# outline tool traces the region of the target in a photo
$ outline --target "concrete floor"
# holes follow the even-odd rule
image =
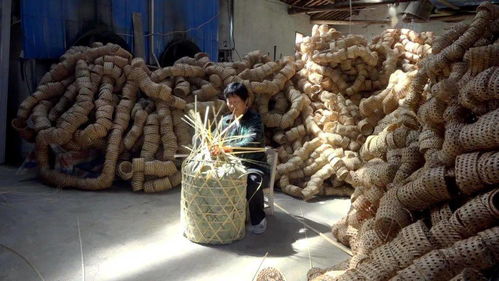
[[[180,188],[161,194],[134,194],[124,186],[97,192],[55,189],[45,186],[29,175],[16,175],[16,168],[0,166],[0,280],[88,280],[252,280],[259,267],[274,266],[283,272],[288,281],[306,280],[306,274],[311,265],[317,267],[328,267],[347,259],[348,255],[324,237],[305,227],[300,220],[331,239],[330,225],[346,214],[350,204],[348,199],[329,199],[312,203],[306,203],[280,193],[275,193],[276,203],[290,214],[277,207],[274,216],[270,217],[267,231],[262,235],[247,234],[243,240],[224,246],[209,246],[192,243],[182,236],[179,221]]]

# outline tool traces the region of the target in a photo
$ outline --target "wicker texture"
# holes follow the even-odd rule
[[[184,163],[182,169],[181,217],[181,221],[184,227],[184,233],[187,238],[194,242],[210,244],[226,244],[243,238],[245,234],[246,202],[246,175],[240,163],[224,163],[219,166],[209,168],[206,164],[201,161],[190,160]]]

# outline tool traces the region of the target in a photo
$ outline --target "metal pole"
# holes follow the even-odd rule
[[[151,64],[156,63],[157,67],[161,67],[160,66],[159,62],[154,52],[155,46],[154,38],[155,28],[155,0],[151,0],[150,3],[150,53],[150,57],[149,55],[150,60],[149,64]]]
[[[7,112],[8,82],[9,74],[10,37],[11,19],[11,8],[12,0],[1,0],[1,7],[0,42],[0,164],[5,162],[6,140]]]

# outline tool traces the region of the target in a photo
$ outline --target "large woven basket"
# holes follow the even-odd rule
[[[246,189],[247,181],[246,172],[240,162],[225,162],[219,165],[215,164],[209,166],[205,161],[187,160],[183,163],[182,171],[181,214],[181,221],[184,228],[184,233],[187,238],[193,242],[209,244],[227,244],[243,238],[245,234],[246,202]]]

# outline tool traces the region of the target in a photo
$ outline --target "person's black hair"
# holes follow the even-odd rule
[[[228,85],[227,86],[224,91],[224,95],[225,99],[226,99],[231,96],[237,95],[238,96],[244,101],[246,101],[249,97],[248,91],[245,85],[241,83],[237,82],[233,82]]]

